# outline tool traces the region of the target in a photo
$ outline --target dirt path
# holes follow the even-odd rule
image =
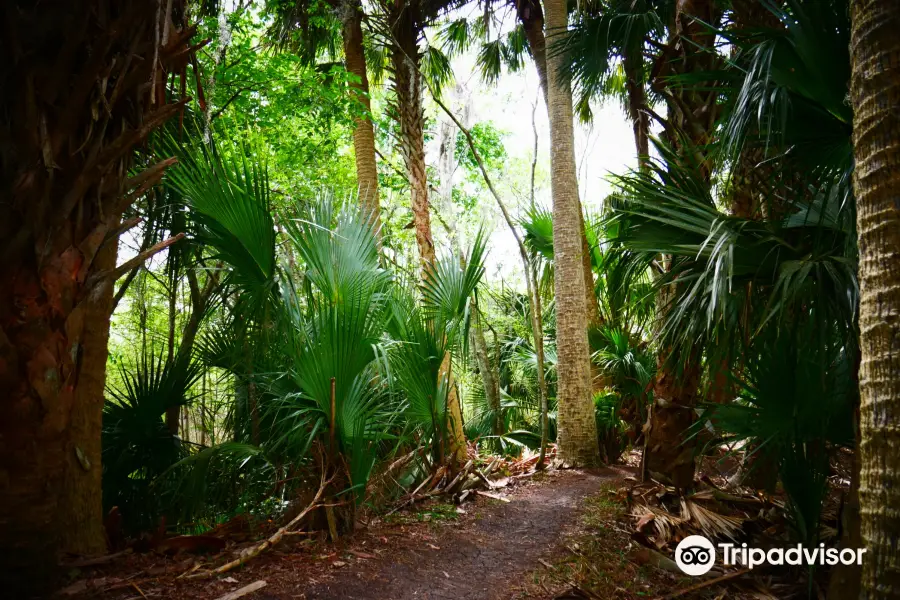
[[[631,473],[620,467],[587,472],[554,470],[499,491],[509,502],[478,496],[476,501],[464,504],[465,514],[457,514],[457,508],[441,498],[398,513],[388,520],[375,519],[365,528],[335,544],[294,537],[225,577],[202,581],[177,577],[200,564],[194,556],[169,557],[155,553],[127,555],[119,561],[88,569],[66,590],[72,600],[216,600],[249,584],[265,582],[264,587],[242,596],[242,600],[414,600],[426,599],[493,600],[548,600],[554,596],[535,580],[536,573],[564,553],[568,535],[578,532],[586,498]]]
[[[508,503],[492,500],[490,505],[479,508],[476,515],[462,523],[442,525],[435,534],[433,543],[421,543],[400,548],[390,555],[357,562],[335,574],[333,580],[312,585],[293,598],[324,600],[505,599],[522,597],[522,590],[531,572],[540,566],[539,558],[549,559],[561,542],[564,530],[577,522],[581,500],[599,490],[603,483],[622,476],[622,472],[609,469],[593,473],[577,472],[554,473],[541,483],[513,492]]]

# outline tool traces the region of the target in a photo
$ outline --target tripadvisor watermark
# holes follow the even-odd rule
[[[675,555],[676,563],[683,572],[689,575],[696,576],[705,574],[716,564],[717,553],[721,555],[722,565],[729,566],[739,565],[749,569],[763,565],[784,566],[782,565],[833,566],[838,564],[849,565],[861,565],[866,549],[839,548],[826,548],[824,544],[810,548],[800,544],[786,548],[774,548],[766,549],[750,547],[746,544],[720,543],[716,546],[704,536],[694,535],[685,538],[678,544]]]

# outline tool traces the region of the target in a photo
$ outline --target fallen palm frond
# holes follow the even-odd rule
[[[470,444],[468,450],[469,459],[461,469],[452,475],[444,466],[427,477],[411,492],[402,496],[396,505],[384,515],[389,516],[418,502],[441,495],[449,496],[456,504],[463,504],[473,493],[493,497],[492,491],[514,485],[516,480],[534,475],[538,470],[539,455],[526,450],[520,458],[493,456],[485,463],[479,464],[480,459],[475,444]],[[555,445],[550,445],[545,460],[550,461],[555,455]]]
[[[667,542],[674,538],[675,534],[678,529],[685,521],[685,519],[670,513],[664,509],[647,505],[637,505],[632,508],[631,516],[637,519],[636,531],[640,531],[645,528],[648,524],[652,523],[658,537],[662,541]]]
[[[635,483],[626,493],[629,509],[628,515],[634,519],[635,539],[660,550],[669,547],[674,551],[674,545],[688,535],[701,534],[711,539],[728,539],[736,542],[743,534],[745,522],[755,518],[758,511],[766,505],[760,498],[750,495],[724,494],[713,488],[702,489],[688,496],[678,496],[674,490],[656,482]],[[647,532],[652,524],[652,534]]]
[[[687,498],[681,498],[682,519],[695,525],[709,538],[715,538],[726,537],[735,541],[740,532],[745,519],[732,516],[723,515],[703,507]]]
[[[268,549],[278,544],[285,535],[289,533],[311,511],[321,506],[320,501],[327,488],[335,479],[334,475],[326,480],[324,467],[319,487],[314,497],[307,507],[289,522],[260,544],[245,550],[240,557],[212,570],[186,575],[187,579],[205,579],[216,575],[220,575],[242,565],[251,559],[259,555]]]

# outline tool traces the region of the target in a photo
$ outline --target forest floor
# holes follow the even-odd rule
[[[315,599],[319,600],[496,599],[613,598],[631,599],[660,596],[685,583],[672,574],[646,566],[628,552],[632,545],[627,531],[618,526],[625,506],[618,492],[633,471],[622,466],[588,471],[552,471],[521,480],[494,498],[482,496],[460,507],[436,499],[370,522],[354,534],[336,544],[310,540],[289,541],[218,579],[193,581],[176,577],[190,568],[194,558],[134,556],[132,561],[85,573],[88,587],[70,586],[69,598],[122,600],[179,599],[218,600],[255,582],[260,589],[241,596],[247,600]]]

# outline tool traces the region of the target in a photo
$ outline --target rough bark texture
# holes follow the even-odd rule
[[[481,376],[488,405],[494,414],[492,426],[492,432],[496,435],[504,434],[501,409],[499,381],[489,355],[480,316],[472,318],[472,340],[478,368]],[[477,315],[477,308],[474,300],[470,303],[472,315]]]
[[[700,377],[699,360],[695,358],[683,361],[687,366],[686,372],[679,372],[670,362],[678,360],[665,353],[660,353],[657,378],[654,382],[654,400],[645,429],[645,450],[643,460],[643,477],[649,476],[662,481],[668,481],[679,489],[692,486],[695,466],[694,459],[695,443],[687,440],[686,432],[694,420],[694,409]]]
[[[851,3],[851,57],[852,73],[851,96],[854,109],[855,183],[859,253],[861,358],[860,377],[860,483],[859,494],[862,538],[869,551],[863,563],[862,598],[873,599],[900,598],[900,259],[900,109],[900,4],[893,0],[857,0]]]
[[[342,37],[347,71],[358,79],[351,84],[356,99],[361,105],[365,115],[354,118],[353,140],[358,184],[359,203],[370,219],[378,234],[380,241],[380,210],[374,129],[370,113],[371,108],[366,63],[363,44],[362,17],[362,8],[359,0],[345,0],[342,5],[343,32]]]
[[[0,66],[0,185],[0,369],[0,401],[3,405],[0,435],[0,589],[14,597],[24,597],[54,586],[60,552],[92,553],[106,550],[102,527],[100,433],[117,228],[124,209],[144,188],[162,175],[164,165],[128,179],[133,147],[180,108],[166,103],[163,88],[173,54],[185,50],[191,31],[180,32],[164,20],[158,3],[143,1],[70,0],[39,2],[12,2],[0,15],[4,60]]]
[[[424,113],[422,97],[423,85],[420,69],[420,55],[418,47],[419,32],[421,27],[418,2],[407,3],[399,1],[393,5],[389,19],[391,24],[392,40],[391,56],[398,114],[401,131],[401,149],[407,169],[415,234],[423,276],[436,260],[431,226],[424,144]],[[449,382],[448,411],[451,459],[463,465],[467,456],[460,403],[451,369],[451,360],[449,352],[444,358],[441,367],[441,376],[447,375]]]
[[[595,283],[591,260],[591,247],[587,239],[586,230],[586,226],[581,208],[580,199],[579,200],[579,215],[581,219],[581,224],[580,231],[582,250],[581,254],[582,268],[582,275],[584,282],[586,313],[587,322],[590,328],[598,328],[603,325],[603,321],[599,309],[599,305],[594,288]]]
[[[572,97],[570,82],[558,76],[562,58],[550,56],[547,62],[547,99],[551,141],[551,181],[553,204],[553,230],[555,266],[554,284],[557,314],[558,378],[558,461],[564,466],[580,466],[594,464],[600,459],[592,397],[585,294],[585,275],[583,265],[583,250],[582,217],[579,199],[574,144]],[[564,31],[568,25],[565,0],[550,0],[545,3],[547,32]]]
[[[625,84],[628,101],[628,113],[633,126],[633,132],[639,167],[644,171],[647,167],[647,162],[649,158],[649,117],[646,111],[646,93],[641,72],[641,47],[634,51],[625,52],[623,59],[623,67],[625,75]]]
[[[713,86],[704,84],[673,86],[666,76],[675,74],[712,72],[720,59],[711,49],[715,38],[708,26],[718,24],[722,15],[721,8],[713,0],[686,0],[677,4],[674,23],[670,25],[670,46],[675,54],[663,53],[655,69],[654,84],[667,100],[669,127],[684,137],[670,136],[668,141],[677,149],[679,161],[698,170],[700,176],[709,184],[711,173],[710,158],[706,150],[712,138],[718,113],[716,93]],[[695,438],[687,440],[686,431],[693,421],[693,408],[697,401],[702,355],[672,356],[673,348],[662,347],[658,350],[656,378],[654,382],[654,400],[645,425],[645,448],[642,471],[645,476],[651,471],[681,487],[690,486],[693,479]],[[671,303],[672,287],[668,286],[657,295],[657,320],[661,323],[666,319]]]
[[[677,3],[673,22],[669,24],[670,37],[665,51],[660,54],[655,63],[651,77],[651,87],[665,98],[668,113],[666,118],[667,126],[663,137],[676,149],[684,163],[698,169],[702,177],[709,183],[712,171],[711,160],[706,150],[713,139],[716,123],[720,112],[718,88],[715,81],[700,81],[688,84],[680,83],[673,75],[688,74],[701,75],[714,72],[721,67],[721,58],[714,49],[716,37],[710,26],[717,27],[722,17],[722,9],[718,2],[711,0],[682,0]]]
[[[415,235],[422,269],[435,261],[435,254],[431,228],[424,144],[424,114],[422,98],[423,87],[419,62],[417,8],[414,4],[399,3],[389,18],[392,25],[393,41],[391,53],[395,92],[397,99],[397,109],[401,130],[400,149],[405,161],[410,188]]]
[[[543,92],[545,103],[548,102],[548,66],[546,50],[546,39],[544,31],[544,16],[539,0],[522,2],[517,4],[517,10],[519,19],[522,23]],[[594,290],[594,280],[590,257],[590,246],[587,240],[580,202],[576,188],[576,198],[579,203],[579,213],[582,219],[581,224],[582,250],[581,255],[584,283],[584,291],[588,325],[594,327],[599,327],[602,323],[598,302]],[[572,170],[576,173],[575,180],[577,186],[577,168],[574,161],[574,128],[571,126]],[[571,88],[570,84],[566,86],[571,105]],[[592,380],[597,379],[598,372],[593,371]]]

